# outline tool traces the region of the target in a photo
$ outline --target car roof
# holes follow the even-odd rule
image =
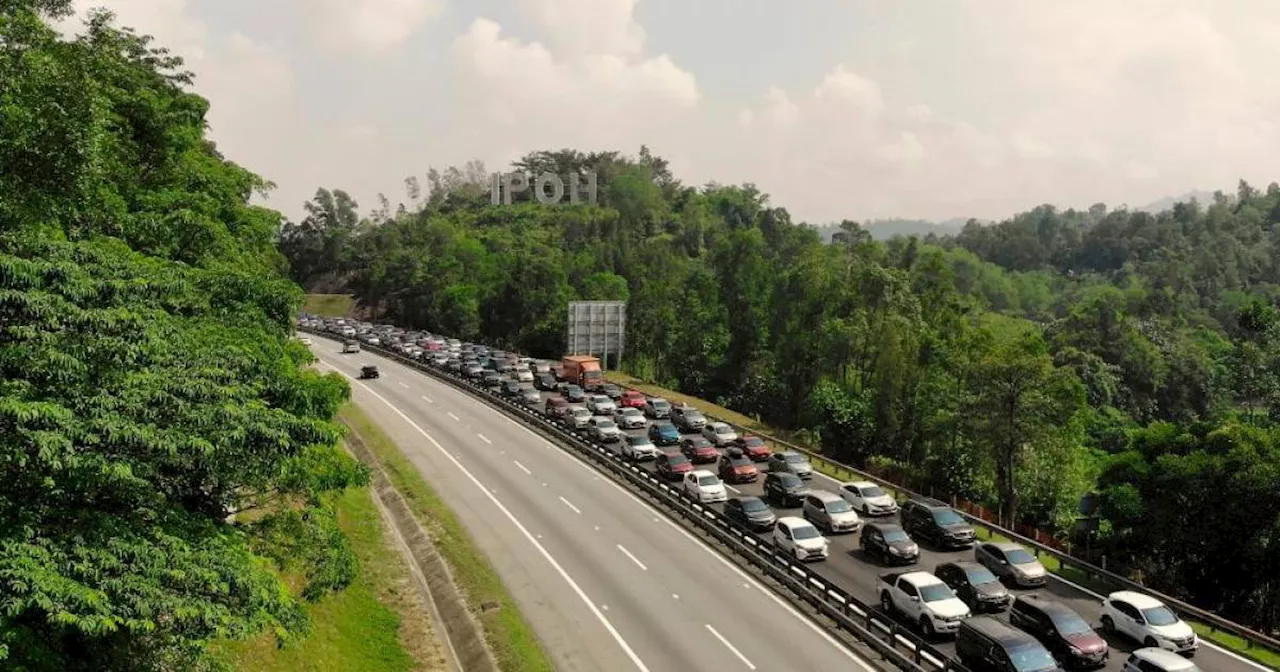
[[[895,523],[883,522],[877,522],[874,521],[866,523],[866,527],[876,528],[883,532],[899,530],[903,529],[901,525]]]
[[[1033,605],[1045,613],[1051,615],[1078,615],[1074,610],[1062,603],[1044,596],[1035,594],[1025,594],[1017,596],[1017,601],[1021,601]]]
[[[708,470],[704,469],[696,469],[690,472],[690,474],[697,476],[700,478],[709,476],[711,477],[715,477],[715,474]]]
[[[727,423],[720,421],[715,421],[708,423],[708,427],[715,428],[729,428],[729,425]]]
[[[639,410],[633,407],[624,407],[618,410],[624,414],[639,414],[640,412]]]
[[[946,503],[939,500],[926,497],[917,497],[910,500],[910,501],[925,507],[933,509],[936,508],[951,508]]]
[[[1029,635],[989,616],[976,616],[962,621],[961,627],[971,628],[1003,644],[1024,643],[1035,640]]]
[[[991,542],[990,545],[1003,551],[1026,550],[1024,547],[1019,544],[1011,542]]]
[[[1171,670],[1189,669],[1195,664],[1191,661],[1176,653],[1158,648],[1154,647],[1145,647],[1133,651],[1133,655]]]
[[[1141,610],[1157,607],[1164,606],[1162,602],[1152,597],[1133,591],[1117,591],[1112,593],[1108,597],[1109,600],[1116,600],[1123,601]]]
[[[795,474],[788,472],[769,472],[768,476],[783,480],[788,480],[801,481],[800,477]]]
[[[788,527],[803,527],[807,526],[810,527],[814,526],[810,522],[803,518],[794,516],[785,516],[777,519],[777,524],[782,524]]]
[[[868,481],[862,480],[864,481],[854,481],[846,482],[841,485],[849,487],[854,487],[860,489],[870,487],[879,487],[875,483]]]
[[[837,494],[825,490],[816,489],[809,491],[808,496],[817,498],[824,501],[834,501],[838,500],[843,501],[843,499]]]

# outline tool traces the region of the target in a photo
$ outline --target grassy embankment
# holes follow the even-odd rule
[[[687,403],[695,406],[716,418],[753,431],[772,436],[783,437],[782,433],[752,418],[703,400],[650,384],[621,372],[606,372],[606,378],[612,382],[637,389],[647,394],[662,397],[674,403]],[[1236,653],[1249,657],[1273,669],[1280,669],[1280,653],[1269,649],[1248,646],[1245,640],[1227,633],[1212,631],[1208,625],[1193,621],[1188,621],[1200,636]],[[1044,556],[1040,560],[1048,570],[1066,580],[1103,595],[1110,593],[1114,588],[1092,578],[1074,567],[1064,565],[1052,557]],[[838,480],[853,480],[857,478],[855,474],[831,464],[815,461],[813,468]],[[979,538],[986,540],[1007,541],[987,528],[979,526],[977,530]]]
[[[350,489],[332,499],[340,527],[349,540],[361,566],[357,580],[347,588],[306,606],[312,621],[312,632],[303,640],[282,650],[270,632],[244,642],[221,642],[214,645],[214,652],[236,669],[251,672],[433,672],[446,669],[442,643],[436,636],[428,613],[411,578],[405,557],[394,542],[368,488]],[[286,575],[286,582],[300,589],[300,579]]]
[[[348,404],[340,413],[340,419],[358,434],[383,467],[391,483],[404,498],[415,517],[428,533],[437,550],[445,560],[469,608],[483,627],[486,640],[500,668],[506,672],[553,672],[554,668],[546,652],[499,577],[451,510],[423,478],[417,469],[384,432],[354,405]],[[498,603],[499,608],[481,612],[478,606],[490,602]]]
[[[309,314],[324,317],[347,317],[354,306],[354,299],[351,295],[337,294],[307,294],[303,311]]]

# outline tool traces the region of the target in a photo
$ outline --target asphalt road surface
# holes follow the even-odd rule
[[[415,370],[367,352],[343,356],[336,341],[316,337],[312,348],[324,370],[337,370],[352,380],[353,399],[392,438],[455,512],[491,562],[562,672],[638,671],[724,672],[736,670],[818,671],[875,669],[738,568],[608,478],[477,399]],[[367,381],[355,380],[362,364],[377,363],[382,377]]]
[[[972,550],[949,552],[935,551],[922,542],[920,558],[916,565],[891,569],[864,555],[859,548],[857,534],[831,535],[831,553],[828,560],[807,565],[822,577],[842,587],[870,606],[878,603],[875,586],[878,575],[888,571],[921,570],[932,571],[934,567],[949,561],[974,559]],[[1032,592],[1047,594],[1068,605],[1100,631],[1101,596],[1051,575],[1048,586],[1033,590],[1010,589],[1014,595]],[[1201,647],[1194,660],[1204,672],[1252,672],[1269,669],[1212,644],[1202,638]],[[1121,671],[1129,653],[1142,645],[1119,637],[1107,636],[1112,651],[1106,671]],[[755,463],[762,473],[756,482],[729,486],[729,496],[761,496],[764,474],[767,470],[764,463]],[[839,481],[815,472],[810,488],[836,491]],[[955,655],[952,641],[942,639],[934,642],[937,648],[948,655]],[[803,516],[799,508],[787,509],[770,504],[778,515]],[[716,471],[717,464],[700,464],[694,468]],[[625,432],[631,435],[644,435],[645,429],[630,429]],[[609,446],[617,452],[621,452],[622,441]],[[543,400],[557,395],[553,392],[542,391]],[[896,514],[881,520],[900,522]],[[1007,623],[1008,619],[1006,612],[996,616]],[[769,542],[767,535],[760,534],[759,539]],[[652,471],[652,462],[642,463]],[[710,505],[719,511],[723,505]]]

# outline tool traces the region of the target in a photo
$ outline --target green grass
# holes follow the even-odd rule
[[[428,615],[422,610],[404,558],[384,534],[384,524],[369,488],[353,488],[332,498],[340,524],[360,562],[360,574],[351,586],[307,606],[313,628],[305,639],[287,648],[279,648],[271,632],[248,641],[216,643],[212,648],[215,654],[244,672],[402,672],[446,669],[442,645],[432,632]]]
[[[437,550],[445,559],[472,613],[484,628],[485,636],[500,669],[506,672],[554,672],[554,667],[538,639],[499,577],[451,510],[425,481],[417,469],[382,430],[354,405],[349,404],[340,412],[340,418],[358,434],[383,467],[391,483],[401,494],[417,519],[428,532]],[[501,608],[480,612],[479,605],[495,601]]]
[[[340,294],[307,294],[303,310],[307,313],[323,317],[330,317],[334,318],[347,317],[351,314],[355,302],[353,296]]]
[[[716,418],[761,434],[789,440],[782,433],[748,416],[700,399],[651,384],[621,372],[611,371],[605,373],[606,379],[617,384],[637,389],[648,395],[662,397],[673,403],[687,403]],[[1187,621],[1201,637],[1223,647],[1276,669],[1280,669],[1280,653],[1256,646],[1250,647],[1247,641],[1234,635],[1213,630],[1207,625],[1193,621]],[[1063,564],[1053,556],[1042,556],[1040,560],[1047,570],[1066,580],[1103,595],[1113,592],[1116,588],[1092,577],[1073,566]],[[840,481],[854,480],[860,478],[857,474],[819,459],[813,459],[813,469]],[[987,528],[975,525],[977,536],[982,540],[1009,541]],[[892,495],[899,498],[901,493],[886,489]]]

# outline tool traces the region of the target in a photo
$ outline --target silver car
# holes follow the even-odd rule
[[[768,459],[768,471],[776,473],[791,473],[807,480],[812,478],[813,474],[812,466],[809,462],[807,457],[800,453],[793,451],[787,451],[779,453],[775,453]]]

